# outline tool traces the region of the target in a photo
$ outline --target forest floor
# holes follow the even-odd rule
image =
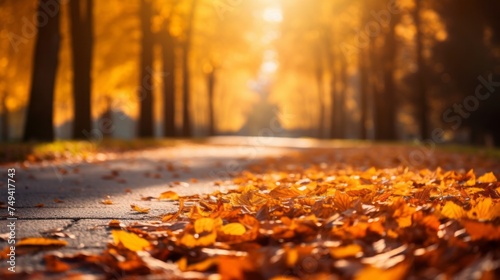
[[[438,276],[481,279],[494,279],[500,276],[500,184],[500,157],[494,155],[499,151],[463,150],[363,142],[276,138],[216,137],[202,141],[166,143],[148,148],[93,150],[85,156],[32,156],[25,160],[0,166],[0,219],[1,279],[67,278],[74,276],[125,278],[140,275],[144,278],[213,279],[307,279],[434,279]],[[9,247],[15,234],[15,250]],[[12,253],[16,261],[10,262]]]

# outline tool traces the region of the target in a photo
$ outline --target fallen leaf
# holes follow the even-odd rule
[[[477,180],[482,183],[490,183],[497,182],[497,179],[493,173],[494,172],[491,172],[487,173],[478,178]]]
[[[137,212],[143,214],[147,214],[148,212],[149,214],[150,208],[141,207],[137,205],[133,204],[131,204],[132,211],[133,210]]]
[[[142,238],[135,234],[121,230],[113,230],[112,233],[113,239],[115,244],[121,244],[126,248],[132,251],[140,251],[149,249],[151,246],[150,242],[143,238]]]
[[[23,239],[16,243],[16,247],[31,246],[57,246],[57,247],[61,246],[65,246],[69,243],[65,242],[67,241],[54,239],[39,237],[34,237],[32,238],[27,238]]]
[[[179,195],[175,192],[171,191],[167,191],[162,193],[161,193],[159,197],[158,196],[158,200],[179,200]]]

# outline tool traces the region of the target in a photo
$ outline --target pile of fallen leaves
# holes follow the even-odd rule
[[[428,279],[456,277],[460,279],[494,279],[500,276],[500,186],[493,172],[477,175],[473,171],[463,172],[424,169],[414,171],[404,168],[355,170],[351,168],[330,169],[326,166],[315,165],[307,169],[294,171],[270,171],[259,173],[244,172],[233,181],[236,188],[205,195],[182,197],[171,191],[161,194],[158,199],[172,201],[178,204],[178,212],[166,214],[159,221],[133,223],[127,226],[116,220],[109,222],[113,241],[103,253],[98,255],[82,254],[67,256],[54,254],[45,256],[46,270],[52,273],[67,273],[74,269],[91,267],[110,277],[122,277],[142,275],[155,275],[162,278],[193,279],[285,279]],[[134,211],[146,211],[133,204]]]

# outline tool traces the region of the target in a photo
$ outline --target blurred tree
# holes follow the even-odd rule
[[[376,102],[375,111],[375,126],[376,130],[375,137],[378,140],[392,140],[396,139],[396,113],[397,109],[396,90],[394,76],[398,46],[397,38],[395,29],[400,18],[398,14],[392,14],[384,35],[382,38],[383,40],[383,47],[380,52],[381,58],[381,64],[379,64],[383,76],[382,80],[383,84],[383,90],[379,92],[379,95],[375,97]],[[383,1],[382,5],[385,5],[385,1]]]
[[[208,97],[208,113],[209,117],[208,122],[208,132],[210,136],[214,136],[216,134],[215,125],[215,109],[214,102],[215,104],[214,96],[216,80],[216,73],[217,69],[212,62],[208,67],[207,65],[206,74],[207,89]]]
[[[496,98],[494,94],[489,94],[487,100],[474,100],[474,95],[478,86],[484,86],[478,94],[487,95],[490,89],[481,82],[481,78],[487,80],[489,75],[493,74],[497,61],[492,57],[491,48],[486,37],[487,17],[492,6],[487,5],[488,0],[474,1],[460,1],[460,6],[449,0],[444,0],[433,4],[435,8],[439,13],[447,27],[447,39],[435,46],[433,59],[444,66],[444,72],[450,76],[451,81],[445,89],[441,98],[445,99],[448,106],[442,116],[444,123],[450,125],[454,131],[463,128],[469,128],[471,132],[471,141],[477,144],[484,144],[486,135],[498,131],[495,115],[497,116],[498,109],[494,102]],[[500,137],[494,141],[500,144]]]
[[[183,118],[182,133],[182,137],[190,137],[192,134],[191,122],[190,95],[190,75],[189,58],[191,45],[193,34],[193,28],[195,16],[195,12],[197,7],[198,0],[192,0],[191,4],[186,21],[187,25],[185,33],[185,38],[182,44],[182,66],[182,88],[183,92],[182,97],[183,97],[182,108],[183,108],[182,113]]]
[[[141,0],[140,5],[140,18],[141,42],[140,63],[139,98],[140,105],[138,125],[138,137],[152,137],[154,132],[153,125],[154,122],[153,105],[153,48],[154,40],[151,28],[151,21],[153,14],[153,9],[151,0]]]
[[[73,73],[73,100],[74,116],[72,137],[75,139],[82,139],[86,137],[92,128],[91,99],[91,86],[92,82],[91,78],[92,62],[93,34],[93,0],[70,0],[70,16],[72,42],[71,47],[72,51]]]
[[[175,136],[175,77],[176,67],[175,60],[176,62],[175,51],[175,40],[169,31],[170,21],[168,18],[163,28],[161,28],[158,34],[162,52],[163,82],[163,100],[164,104],[163,109],[163,118],[164,136],[169,137]]]
[[[32,82],[25,126],[23,141],[39,140],[40,141],[52,141],[54,138],[53,115],[54,88],[58,62],[58,56],[60,41],[59,27],[60,21],[60,6],[58,1],[44,0],[39,0],[37,12],[37,26],[38,30],[35,48]]]
[[[420,139],[429,139],[429,131],[428,127],[429,123],[429,103],[425,77],[427,72],[423,54],[423,35],[421,15],[422,11],[423,0],[415,0],[415,6],[413,10],[413,18],[416,31],[415,38],[415,46],[416,66],[417,66],[415,91],[418,99],[417,103],[418,109],[418,120],[420,131]]]

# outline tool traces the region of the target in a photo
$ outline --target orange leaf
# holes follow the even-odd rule
[[[487,197],[489,198],[480,199],[467,213],[467,217],[471,219],[484,220],[488,221],[500,217],[500,203],[495,203],[492,198]]]
[[[150,242],[143,238],[142,238],[135,234],[120,230],[113,230],[112,233],[113,239],[115,244],[121,244],[126,248],[132,251],[140,251],[145,250],[151,247],[151,246]]]
[[[16,247],[27,246],[66,246],[68,243],[66,241],[62,240],[38,237],[33,237],[35,238],[29,238],[23,239],[20,241],[16,243]]]
[[[473,241],[481,239],[490,240],[500,240],[500,226],[496,226],[490,223],[484,223],[475,221],[467,220],[462,220],[462,224],[470,236]]]
[[[199,234],[205,232],[213,232],[215,228],[221,225],[222,221],[219,219],[215,220],[211,218],[201,218],[197,220],[196,220],[194,224],[194,228],[195,232]]]
[[[482,183],[490,183],[497,182],[497,179],[493,173],[494,172],[491,172],[487,173],[478,178],[477,180]]]
[[[359,280],[363,280],[386,279],[404,279],[404,277],[408,271],[409,266],[409,262],[404,262],[386,270],[369,265],[363,269],[356,275],[354,279]]]
[[[246,230],[245,226],[244,226],[240,223],[230,223],[226,225],[224,225],[221,229],[221,230],[224,234],[231,235],[241,235],[245,234]]]
[[[108,198],[103,200],[102,199],[101,203],[107,205],[112,205],[113,203],[111,199]]]
[[[60,260],[58,256],[52,255],[46,255],[44,258],[45,265],[46,269],[48,272],[57,273],[64,272],[70,269],[71,267],[66,263]]]
[[[139,212],[137,213],[145,214],[149,213],[150,209],[151,208],[145,208],[138,206],[134,204],[132,204],[131,207],[134,211]]]
[[[167,191],[162,193],[161,193],[159,197],[158,196],[158,200],[179,200],[179,195],[175,192],[171,191]]]
[[[340,259],[348,258],[349,257],[358,257],[362,256],[363,252],[362,247],[356,244],[347,245],[347,246],[331,248],[330,251],[330,255],[335,258]]]
[[[467,212],[461,207],[453,202],[449,201],[448,200],[441,210],[441,214],[446,217],[451,219],[455,219],[458,220],[467,216]]]

